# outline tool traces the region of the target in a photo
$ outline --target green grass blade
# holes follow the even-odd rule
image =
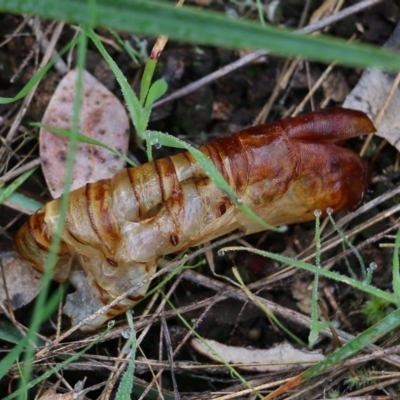
[[[292,390],[302,383],[326,371],[330,368],[334,368],[341,362],[360,351],[365,347],[373,343],[396,328],[400,325],[400,309],[397,309],[379,322],[356,337],[315,365],[291,379],[268,395],[263,399],[274,399],[279,395],[286,393],[290,390]]]
[[[36,339],[36,333],[39,329],[42,322],[41,318],[49,288],[49,284],[52,276],[52,272],[57,260],[57,254],[61,239],[61,233],[64,228],[69,191],[71,185],[74,160],[73,154],[75,154],[77,142],[75,135],[79,128],[79,119],[81,104],[83,84],[83,74],[86,55],[87,38],[85,29],[78,35],[77,76],[77,80],[76,91],[73,108],[72,131],[71,139],[69,143],[67,166],[67,170],[65,175],[64,194],[61,198],[60,213],[50,249],[49,256],[45,264],[45,268],[42,280],[42,287],[38,296],[35,302],[32,318],[27,336],[35,343]],[[33,353],[34,355],[34,346],[29,346],[24,356],[23,375],[25,380],[29,380],[31,372]],[[19,397],[20,399],[24,399],[24,394],[27,390],[21,383],[20,387],[21,391]]]
[[[313,265],[305,262],[281,255],[257,249],[237,246],[230,246],[220,249],[220,251],[248,251],[278,261],[282,263],[291,265],[295,267],[300,268],[313,273],[319,273],[319,275],[331,279],[350,285],[359,290],[381,298],[391,303],[398,304],[400,303],[400,299],[394,295],[371,285],[366,284],[357,280],[351,278],[322,268],[320,269]]]
[[[155,68],[157,64],[157,60],[151,58],[147,60],[143,73],[140,89],[140,102],[142,106],[145,104],[146,97],[149,91],[153,77]]]
[[[186,265],[186,264],[188,257],[187,255],[183,255],[180,264],[175,267],[172,271],[168,273],[168,275],[164,278],[154,287],[147,292],[143,298],[143,299],[138,300],[137,304],[138,304],[145,299],[149,297],[154,293],[161,289],[162,288],[174,277],[183,270],[190,269],[195,269],[204,264],[204,262],[202,259],[199,263],[192,265]]]
[[[375,342],[384,335],[397,328],[400,324],[400,309],[397,309],[379,322],[366,330],[355,338],[347,343],[337,350],[315,365],[311,367],[302,373],[304,380],[309,379],[321,373],[343,361],[361,350],[365,347]]]
[[[396,235],[395,245],[393,255],[393,288],[395,295],[399,300],[400,298],[400,279],[399,262],[399,258],[400,236],[400,229],[399,229]]]
[[[289,30],[269,25],[265,25],[229,18],[222,14],[188,7],[175,8],[173,4],[165,2],[150,0],[98,0],[96,4],[96,17],[94,21],[84,0],[0,0],[0,10],[6,12],[36,15],[50,19],[63,20],[88,26],[93,22],[98,27],[106,27],[133,33],[157,36],[163,34],[175,39],[225,47],[263,49],[268,50],[276,54],[287,56],[301,56],[311,59],[326,62],[338,61],[343,64],[364,67],[375,66],[393,70],[400,70],[400,55],[385,49],[380,49],[370,45],[347,43],[343,40],[335,39],[325,36],[309,36],[294,34]]]
[[[43,207],[43,204],[20,193],[14,192],[7,198],[7,202],[15,205],[20,208],[24,209],[27,212],[33,213],[35,212],[42,207]],[[7,188],[8,187],[0,187],[0,197]]]
[[[238,281],[242,289],[246,294],[251,301],[265,313],[267,317],[273,321],[275,325],[285,333],[295,342],[302,347],[307,347],[306,343],[304,342],[292,332],[282,323],[280,321],[270,309],[262,302],[258,298],[252,294],[250,290],[247,288],[236,267],[232,267],[233,274]]]
[[[8,321],[1,321],[0,324],[0,339],[4,341],[6,341],[10,343],[17,344],[23,339],[21,332],[17,329],[15,325]]]
[[[0,361],[0,379],[2,379],[9,371],[11,367],[25,348],[35,334],[31,329],[23,338],[19,340],[17,345]],[[40,322],[42,322],[48,318],[57,306],[61,298],[62,294],[62,290],[58,290],[46,303],[42,310],[40,317]],[[42,339],[36,337],[36,342],[40,345],[42,345]],[[32,345],[29,346],[33,347]]]
[[[21,339],[19,343],[1,360],[0,367],[0,379],[2,379],[9,371],[11,367],[20,355],[27,344],[29,339],[27,335],[22,339]]]
[[[259,217],[251,210],[240,202],[237,198],[233,190],[225,180],[211,160],[199,150],[187,143],[171,135],[156,131],[147,131],[147,135],[149,138],[151,143],[157,143],[161,145],[166,145],[170,147],[181,148],[185,149],[190,152],[207,175],[221,190],[225,192],[238,209],[239,209],[246,215],[258,223],[266,229],[281,232],[281,230],[268,224]]]
[[[351,249],[353,253],[356,257],[360,265],[363,275],[364,281],[367,277],[367,272],[364,261],[363,260],[360,253],[356,248],[350,241],[346,236],[341,228],[337,226],[337,225],[332,215],[332,209],[328,208],[327,212],[329,219],[335,230],[339,235],[342,239],[345,244]]]
[[[114,38],[123,50],[128,53],[128,54],[133,62],[138,66],[139,66],[142,59],[140,52],[134,49],[131,45],[128,40],[122,40],[121,38],[115,30],[111,29],[109,29],[110,32]]]
[[[113,323],[109,323],[108,327],[97,339],[93,341],[86,347],[74,355],[70,357],[64,361],[58,364],[53,368],[43,374],[37,378],[27,383],[27,390],[34,387],[41,382],[49,378],[50,376],[59,371],[67,365],[77,360],[91,348],[102,340],[105,336],[112,328],[114,324]],[[1,400],[10,400],[23,393],[23,389],[18,389],[18,390]]]
[[[49,63],[36,73],[29,81],[20,91],[15,97],[9,98],[0,97],[0,104],[8,104],[20,100],[28,94],[50,69],[54,65],[56,61],[55,59],[48,62]],[[77,38],[75,38],[72,40],[59,51],[60,56],[65,53],[73,47],[76,43]]]
[[[82,134],[76,132],[76,137],[78,142],[86,143],[89,144],[104,148],[105,149],[116,155],[122,159],[128,164],[133,167],[137,167],[135,163],[127,157],[113,148],[97,140]],[[32,123],[31,125],[36,127],[40,127],[52,132],[63,137],[71,139],[71,132],[46,125],[38,123]]]
[[[225,361],[224,357],[218,353],[194,330],[190,324],[178,311],[169,299],[162,293],[167,303],[170,307],[175,313],[175,314],[187,329],[191,331],[194,336],[202,341],[208,348],[211,351],[218,357],[223,365],[229,370],[230,374],[238,379],[244,386],[248,388],[252,388],[250,383],[233,367],[229,363]],[[257,396],[261,398],[263,397],[260,394],[256,392]]]
[[[320,222],[321,210],[315,210],[314,214],[316,218],[315,223],[315,231],[316,255],[315,260],[316,272],[314,275],[314,279],[312,291],[311,312],[311,324],[309,336],[308,340],[309,342],[309,346],[312,348],[317,341],[319,332],[323,325],[318,322],[318,314],[319,276],[319,271],[321,268],[321,247],[320,226]]]
[[[36,167],[32,169],[27,171],[21,175],[16,179],[9,185],[3,188],[1,189],[3,189],[0,193],[0,204],[7,200],[24,181],[36,170]]]
[[[136,353],[136,332],[133,321],[132,314],[129,310],[126,314],[129,327],[129,337],[128,342],[125,346],[125,348],[130,349],[130,356],[128,366],[124,373],[119,385],[116,396],[116,400],[130,400],[134,382],[134,376]]]
[[[129,113],[133,124],[139,136],[143,133],[144,129],[140,126],[141,122],[142,107],[136,95],[132,89],[126,78],[118,66],[108,53],[99,39],[93,30],[88,30],[88,35],[95,45],[112,70],[114,75],[118,82],[121,88],[122,93],[126,102]]]
[[[11,98],[0,97],[0,104],[8,104],[19,100],[26,96],[30,91],[43,77],[48,71],[52,65],[52,63],[50,63],[36,73],[30,80],[17,94],[17,95]]]

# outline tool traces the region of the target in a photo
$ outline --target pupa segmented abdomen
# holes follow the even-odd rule
[[[154,274],[159,257],[200,244],[237,229],[252,233],[265,229],[235,207],[224,192],[215,186],[190,153],[186,152],[147,163],[138,167],[122,170],[113,178],[91,183],[70,193],[58,261],[54,270],[54,279],[62,281],[72,274],[72,280],[80,287],[75,297],[70,298],[66,310],[76,323],[94,310],[111,301],[142,280]],[[362,200],[369,182],[369,170],[366,162],[350,150],[340,147],[340,143],[350,138],[368,134],[376,130],[366,114],[358,111],[342,109],[328,109],[293,118],[286,119],[246,129],[234,135],[214,140],[199,149],[212,160],[239,200],[270,225],[288,224],[313,220],[315,209],[326,210],[329,206],[336,212],[343,209],[356,207]],[[17,250],[37,271],[42,271],[59,218],[60,199],[56,199],[34,214],[18,232],[15,239]],[[126,310],[145,294],[148,283],[116,306],[86,326],[87,330],[95,328],[108,319]],[[83,269],[88,278],[85,284],[80,284]],[[90,303],[86,311],[77,310]]]

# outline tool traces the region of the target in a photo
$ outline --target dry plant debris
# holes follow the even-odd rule
[[[181,367],[182,363],[191,363],[198,357],[187,345],[191,337],[190,330],[167,304],[169,298],[178,311],[200,335],[238,349],[253,346],[261,351],[291,339],[261,312],[249,312],[249,299],[243,291],[231,282],[231,267],[236,264],[249,289],[272,311],[303,340],[307,340],[310,317],[300,312],[290,289],[300,273],[304,282],[313,280],[308,274],[252,254],[244,255],[228,253],[217,255],[217,249],[230,240],[237,244],[266,249],[308,261],[314,260],[313,225],[291,226],[285,234],[268,233],[241,238],[235,235],[204,248],[190,250],[187,261],[191,265],[204,262],[204,252],[215,265],[216,276],[201,264],[196,272],[186,270],[165,285],[165,298],[158,294],[135,310],[135,325],[140,363],[148,362],[145,368],[138,368],[135,378],[135,395],[139,398],[162,396],[166,399],[179,398],[185,399],[236,398],[254,395],[254,389],[265,394],[293,375],[289,370],[260,373],[241,371],[250,388],[219,366],[205,364],[201,357],[195,365]],[[151,128],[169,132],[197,144],[247,127],[261,114],[261,119],[274,120],[290,115],[300,104],[299,112],[327,106],[341,106],[341,99],[357,84],[361,71],[334,65],[327,71],[321,65],[301,60],[289,61],[261,52],[248,54],[247,61],[261,58],[261,62],[248,65],[234,51],[170,42],[160,58],[158,74],[166,76],[171,94],[158,104]],[[392,235],[399,226],[398,153],[390,145],[374,152],[380,141],[373,137],[366,154],[375,158],[372,167],[373,184],[361,209],[336,221],[360,250],[366,265],[374,261],[378,266],[371,277],[374,285],[390,292],[392,252]],[[333,395],[349,398],[364,396],[389,399],[398,397],[399,389],[398,331],[377,343],[367,346],[362,354],[282,397],[323,398]],[[74,28],[33,19],[4,15],[3,31],[7,36],[0,51],[2,65],[0,95],[6,97],[14,96],[37,68],[42,59],[41,47],[51,56],[53,49],[42,45],[41,37],[31,35],[30,25],[40,26],[43,38],[61,38],[62,43],[75,34]],[[58,83],[63,76],[53,70],[38,87],[36,95],[19,103],[1,106],[0,178],[9,183],[28,165],[38,165],[37,130],[32,130],[28,123],[40,120],[31,115],[43,115],[44,110],[37,99],[49,97],[53,90],[51,79]],[[57,395],[70,395],[76,382],[84,375],[89,377],[85,387],[95,385],[96,389],[84,395],[89,399],[112,399],[127,363],[125,340],[127,327],[121,319],[115,328],[82,358],[45,382],[43,387],[56,386]],[[335,349],[335,332],[343,344],[367,328],[359,311],[366,296],[341,283],[321,280],[319,293],[336,330],[323,329],[318,347],[326,357]],[[346,21],[319,25],[335,35],[348,38],[355,34],[358,40],[384,45],[400,16],[395,2],[385,1],[379,7],[361,11]],[[55,314],[42,325],[40,333],[49,345],[36,350],[34,372],[36,376],[100,337],[95,334],[84,337],[68,328],[69,322]],[[361,106],[351,103],[353,107],[364,109],[374,118],[384,108],[387,114],[381,117],[378,126],[379,132],[391,132],[390,144],[398,144],[397,90],[393,90],[393,76],[382,74],[376,84],[367,75],[363,91],[353,93]],[[352,251],[342,249],[337,235],[329,227],[322,232],[322,267],[347,274],[347,265],[352,266],[357,277],[361,274]],[[324,15],[334,2],[302,2],[274,2],[274,21],[298,27],[311,16]],[[0,251],[13,249],[12,238],[26,217],[0,204]],[[142,72],[119,48],[112,35],[102,30],[101,36],[135,90]],[[19,190],[44,202],[50,200],[49,187],[37,171]],[[257,18],[255,3],[236,6],[234,2],[200,1],[221,11],[232,10],[242,17]],[[20,366],[15,363],[0,383],[1,397],[17,389]],[[33,306],[29,305],[14,313],[20,327],[28,325]],[[87,69],[98,78],[99,55],[89,50]],[[2,357],[12,350],[14,344],[1,339]],[[163,262],[169,272],[181,262],[167,257]],[[142,150],[130,148],[142,163],[146,160]],[[156,151],[157,158],[168,155],[168,150],[164,147]],[[144,39],[124,36],[134,46]],[[354,7],[351,3],[338,1],[334,7]],[[17,296],[26,288],[16,280]],[[31,397],[45,390],[40,387],[31,390]],[[361,144],[356,140],[350,147],[359,150]],[[2,252],[3,265],[8,263],[8,255]],[[301,79],[293,78],[295,72]]]
[[[126,155],[129,141],[129,121],[125,109],[113,93],[89,73],[85,70],[83,82],[83,100],[81,105],[79,133],[101,142]],[[71,190],[82,187],[87,183],[109,178],[113,176],[124,167],[125,161],[109,151],[103,148],[80,142],[76,151],[72,185]],[[63,194],[69,140],[42,127],[39,136],[41,165],[49,189],[54,199]],[[43,125],[69,132],[72,127],[73,108],[75,97],[77,76],[75,68],[69,72],[60,82],[49,103],[42,120]]]
[[[324,358],[322,354],[318,352],[311,352],[303,349],[301,350],[295,348],[288,343],[280,344],[267,350],[257,349],[248,349],[241,347],[228,346],[212,340],[202,340],[195,338],[190,341],[191,346],[199,353],[217,362],[222,362],[221,359],[237,368],[241,370],[253,372],[284,371],[291,367],[307,367],[314,363],[320,361]]]
[[[41,275],[36,272],[21,261],[14,251],[4,251],[0,253],[1,264],[0,262],[0,301],[7,310],[9,305],[12,310],[16,310],[32,301],[39,293],[41,282]],[[0,314],[4,311],[0,308]],[[12,304],[7,304],[9,300]],[[5,279],[6,284],[3,283]]]
[[[400,79],[399,74],[383,71],[379,69],[369,69],[364,71],[360,79],[346,99],[343,105],[345,107],[354,108],[368,113],[377,123],[378,130],[376,134],[385,139],[400,152],[400,121],[398,117],[398,111],[400,107],[400,92],[399,85]],[[400,50],[400,25],[398,25],[386,43],[387,47]]]
[[[317,208],[324,215],[329,207],[331,213],[353,208],[362,203],[369,181],[369,167],[357,154],[338,145],[344,140],[373,133],[376,128],[364,113],[348,109],[332,108],[249,128],[230,136],[209,142],[199,148],[224,176],[238,200],[228,198],[226,191],[219,188],[190,152],[182,153],[121,171],[111,179],[90,183],[70,193],[69,201],[57,259],[53,271],[55,281],[62,282],[69,277],[78,292],[68,296],[64,311],[72,320],[74,325],[97,314],[91,321],[86,322],[80,329],[88,331],[98,328],[106,321],[126,311],[144,296],[156,270],[159,258],[209,241],[238,229],[247,235],[276,226],[314,220]],[[57,231],[62,199],[56,199],[34,214],[16,234],[15,243],[18,253],[38,272],[44,271],[53,238]],[[255,214],[250,216],[239,204],[248,208]],[[107,306],[106,312],[97,315],[103,306]]]

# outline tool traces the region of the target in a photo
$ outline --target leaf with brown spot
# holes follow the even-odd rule
[[[85,70],[83,80],[83,93],[79,133],[99,141],[119,150],[122,154],[126,155],[128,147],[129,135],[129,120],[122,104],[107,88]],[[72,190],[83,186],[87,183],[109,178],[124,167],[125,162],[107,150],[99,147],[83,143],[78,143],[73,174]],[[44,175],[53,198],[59,197],[63,192],[65,174],[68,155],[68,139],[41,128],[39,137],[40,145],[40,156]],[[69,131],[72,125],[73,107],[77,72],[73,69],[60,82],[47,108],[41,124]]]

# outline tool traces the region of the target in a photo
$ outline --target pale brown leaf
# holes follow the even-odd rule
[[[377,69],[369,69],[364,71],[356,86],[347,97],[343,105],[344,108],[351,108],[366,112],[374,122],[382,108],[386,108],[380,121],[376,124],[377,130],[376,135],[385,139],[400,152],[400,117],[399,113],[400,105],[400,90],[398,87],[394,89],[394,93],[388,104],[386,104],[389,96],[394,85],[396,74],[391,72],[384,71]],[[398,25],[386,44],[390,48],[400,50],[400,23]]]
[[[88,398],[84,395],[87,390],[83,390],[86,379],[85,377],[82,381],[78,381],[75,386],[73,390],[67,393],[57,393],[56,388],[51,388],[46,391],[38,400],[85,400]]]
[[[241,347],[228,346],[212,340],[203,341],[199,339],[195,338],[190,341],[192,347],[201,354],[217,362],[221,362],[220,356],[227,362],[234,365],[238,368],[243,370],[257,372],[278,371],[286,369],[289,367],[307,367],[322,360],[324,357],[321,353],[295,349],[294,347],[287,343],[278,345],[270,349],[256,349],[254,350]]]
[[[129,134],[129,121],[124,108],[121,103],[110,91],[85,70],[84,77],[83,101],[81,109],[79,133],[95,139],[104,143],[124,154],[127,153]],[[79,143],[75,157],[75,164],[73,175],[72,190],[83,186],[87,183],[109,178],[124,167],[125,162],[114,154],[100,147]],[[43,128],[40,131],[40,156],[43,170],[50,192],[55,199],[63,193],[65,172],[68,155],[68,139],[55,134]],[[48,106],[43,118],[42,124],[69,131],[72,125],[73,105],[75,95],[76,71],[72,70],[60,82]]]
[[[35,298],[39,292],[40,289],[41,275],[37,273],[31,268],[27,268],[25,261],[19,258],[15,252],[8,251],[10,252],[1,252],[0,255],[1,265],[3,270],[0,274],[0,300],[7,310],[7,294],[4,284],[3,275],[6,282],[6,286],[12,309],[15,310],[27,304]],[[0,307],[0,313],[4,312]]]

